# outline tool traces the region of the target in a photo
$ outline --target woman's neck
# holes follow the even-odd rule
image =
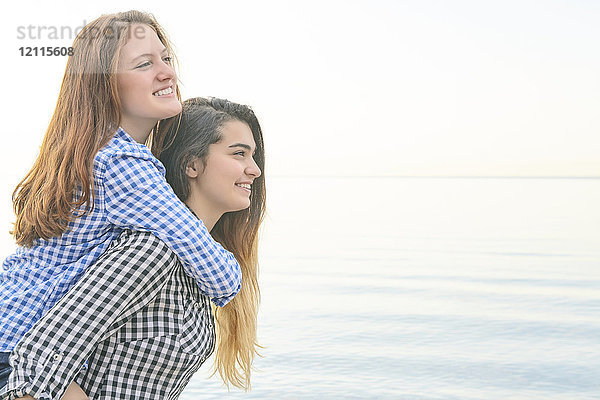
[[[155,122],[149,121],[142,122],[138,121],[134,122],[126,120],[122,120],[120,125],[123,130],[128,134],[137,142],[141,144],[145,144],[149,136],[152,129],[156,124],[156,120]]]
[[[186,205],[195,213],[198,218],[202,220],[206,228],[210,232],[221,217],[223,213],[206,206],[207,202],[200,199],[191,194],[185,202]]]

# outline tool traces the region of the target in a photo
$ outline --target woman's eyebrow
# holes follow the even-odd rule
[[[132,63],[136,61],[138,59],[144,57],[152,57],[153,54],[149,53],[146,53],[139,55],[132,59]],[[166,53],[168,52],[166,47],[161,51],[161,55]]]
[[[252,147],[249,145],[241,143],[236,143],[229,146],[227,147],[231,148],[236,147],[241,147],[250,151],[252,150]]]

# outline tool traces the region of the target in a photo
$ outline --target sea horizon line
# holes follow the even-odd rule
[[[398,178],[421,179],[564,179],[595,180],[600,179],[600,176],[563,176],[529,175],[525,176],[513,175],[334,175],[336,174],[313,175],[309,174],[305,175],[283,175],[276,174],[272,175],[269,175],[269,178],[362,178]]]

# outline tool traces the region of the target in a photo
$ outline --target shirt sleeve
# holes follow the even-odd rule
[[[151,232],[166,244],[179,258],[187,274],[197,282],[201,291],[211,298],[216,305],[223,307],[238,293],[241,287],[241,269],[234,256],[214,240],[204,225],[177,197],[157,166],[158,160],[150,158],[150,155],[118,154],[109,158],[104,174],[104,202],[109,223],[124,229],[128,229]]]

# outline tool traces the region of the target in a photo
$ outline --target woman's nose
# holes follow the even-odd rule
[[[163,80],[173,79],[177,77],[174,70],[170,64],[164,62],[162,63],[161,64],[161,69],[158,76],[158,79]]]
[[[246,171],[247,175],[255,176],[253,177],[256,178],[261,175],[261,171],[260,169],[253,158],[251,158],[251,162],[249,166],[247,167]]]

